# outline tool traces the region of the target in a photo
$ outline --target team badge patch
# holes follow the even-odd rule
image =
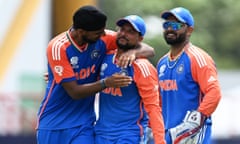
[[[119,73],[122,75],[127,76],[128,76],[128,71],[126,69],[122,68],[121,69]]]
[[[91,54],[91,58],[94,59],[101,57],[100,56],[100,51],[98,50],[93,50]]]
[[[177,73],[179,74],[183,72],[184,70],[184,66],[185,65],[181,64],[177,67]]]

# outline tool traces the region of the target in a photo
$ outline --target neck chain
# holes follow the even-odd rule
[[[174,62],[171,66],[170,64],[170,60],[171,62],[170,57],[168,57],[167,64],[168,68],[171,69],[175,67],[175,66],[178,62],[182,54],[182,51],[181,54],[174,60],[173,60]]]
[[[170,69],[174,68],[177,63],[179,59],[179,56],[174,62],[171,66],[170,63],[170,59],[168,57],[167,64],[168,68]]]
[[[175,67],[175,66],[178,62],[184,51],[184,49],[182,49],[175,58],[173,61],[171,57],[171,52],[170,52],[168,57],[167,64],[168,68],[171,69]],[[172,60],[173,62],[173,63],[171,66],[170,63]]]

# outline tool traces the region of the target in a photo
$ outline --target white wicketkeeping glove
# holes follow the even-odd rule
[[[170,129],[170,133],[172,141],[172,144],[198,144],[202,136],[202,131],[203,133],[202,126],[206,117],[204,115],[197,111],[188,111],[182,123],[175,127]]]

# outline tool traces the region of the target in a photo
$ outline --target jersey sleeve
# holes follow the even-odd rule
[[[155,68],[148,60],[144,59],[138,59],[133,63],[134,73],[134,81],[135,81],[143,101],[146,112],[148,113],[150,126],[152,128],[155,144],[163,144],[165,143],[164,138],[164,127],[162,113],[161,115],[162,110],[160,106],[159,105],[159,100],[158,81],[157,72]]]
[[[107,30],[106,28],[105,32],[105,36],[104,34],[101,38],[104,42],[106,45],[107,53],[110,51],[117,49],[116,38],[116,32],[115,32],[111,30]]]
[[[191,50],[194,55],[192,59],[191,60],[191,64],[192,76],[195,81],[199,84],[201,92],[203,96],[200,100],[200,105],[197,110],[208,116],[209,116],[214,112],[217,107],[221,97],[220,85],[218,80],[217,71],[215,64],[213,60],[207,53],[200,49],[195,47],[196,48],[190,48],[193,50]]]
[[[70,63],[67,57],[66,50],[70,44],[70,43],[68,40],[68,39],[65,34],[62,34],[51,41],[48,46],[47,51],[47,59],[50,67],[55,79],[56,83],[60,83],[63,79],[67,78],[71,78],[74,77],[74,73]]]

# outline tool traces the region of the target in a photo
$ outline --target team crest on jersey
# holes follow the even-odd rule
[[[73,68],[77,69],[78,67],[79,69],[78,60],[79,60],[77,56],[73,56],[70,60],[70,62]]]
[[[122,68],[121,69],[119,73],[122,75],[127,76],[128,76],[128,71],[126,69]]]
[[[107,63],[103,63],[101,66],[100,75],[103,76],[104,74],[104,72],[108,66],[108,64]]]
[[[98,50],[93,50],[91,54],[91,58],[94,59],[101,57],[100,56],[100,51]]]
[[[185,65],[181,64],[177,67],[177,73],[179,74],[183,72],[184,70],[184,66]]]
[[[166,65],[165,64],[161,66],[159,70],[159,73],[158,77],[159,77],[163,76],[166,69]]]

